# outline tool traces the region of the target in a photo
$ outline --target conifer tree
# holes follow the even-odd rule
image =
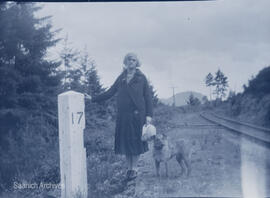
[[[218,99],[221,99],[226,96],[226,92],[228,87],[228,82],[227,78],[224,74],[219,68],[217,72],[216,71],[216,76],[215,76],[213,85],[216,87],[214,91],[214,94],[216,94]]]
[[[214,78],[212,74],[210,73],[209,72],[205,79],[205,83],[208,88],[209,86],[210,92],[210,100],[212,100],[212,93],[211,88],[214,84]]]
[[[194,106],[200,105],[201,103],[199,99],[193,95],[193,94],[192,92],[189,96],[188,100],[187,101],[187,105]]]
[[[248,85],[249,86],[244,85],[244,93],[253,95],[257,97],[261,97],[265,95],[270,94],[270,66],[268,66],[259,71],[259,72],[256,76],[249,80]]]
[[[42,161],[37,157],[45,153],[46,147],[43,147],[48,140],[48,136],[56,136],[56,131],[57,99],[57,95],[61,81],[61,77],[58,71],[60,62],[50,60],[46,57],[48,49],[56,44],[60,40],[55,38],[58,31],[53,31],[52,26],[48,20],[50,17],[37,18],[34,13],[42,8],[33,3],[17,3],[9,2],[0,4],[0,105],[0,172],[0,189],[11,184],[13,178],[24,174],[29,174],[38,169]],[[51,144],[52,149],[57,144]]]
[[[81,66],[79,63],[79,52],[76,50],[72,48],[71,44],[68,40],[68,35],[67,34],[64,40],[63,47],[63,48],[60,54],[61,59],[62,59],[64,70],[64,78],[63,87],[65,91],[70,90],[80,91],[81,85],[81,84],[80,80],[82,75]]]
[[[156,107],[157,106],[159,101],[158,96],[155,89],[154,88],[152,84],[149,84],[150,92],[152,98],[153,106]]]
[[[55,45],[60,40],[55,38],[55,36],[58,31],[52,31],[52,27],[48,20],[51,17],[37,18],[33,14],[41,8],[32,3],[25,4],[23,3],[1,3],[0,26],[1,26],[0,35],[0,99],[0,108],[18,108],[22,107],[35,110],[36,109],[48,109],[48,107],[53,107],[53,100],[52,96],[57,92],[61,78],[57,70],[61,62],[51,61],[45,58],[47,49]]]
[[[94,60],[90,58],[86,48],[85,47],[84,52],[81,58],[81,65],[83,74],[82,75],[82,80],[84,87],[85,92],[92,96],[98,95],[99,94],[103,91],[104,91],[100,82],[100,79],[97,73],[96,64]]]

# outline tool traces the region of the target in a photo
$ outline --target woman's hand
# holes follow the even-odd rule
[[[93,98],[91,96],[86,93],[84,93],[85,99],[87,99],[91,100]]]
[[[151,124],[152,120],[153,119],[149,116],[146,116],[146,125]]]

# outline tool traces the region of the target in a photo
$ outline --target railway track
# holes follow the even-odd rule
[[[246,138],[252,141],[270,148],[270,129],[242,122],[236,121],[232,119],[223,117],[215,114],[213,113],[205,113],[205,112],[200,114],[201,117],[207,120],[212,123],[219,125],[232,131],[236,133],[242,137]]]
[[[177,128],[181,127],[179,128],[201,128],[199,129],[206,128],[210,128],[208,127],[214,128],[212,127],[220,128],[221,126],[217,124],[196,124],[184,123],[182,124],[178,124],[174,125],[175,129],[177,126]]]

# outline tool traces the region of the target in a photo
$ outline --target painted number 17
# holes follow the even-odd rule
[[[83,112],[77,112],[75,115],[77,115],[76,118],[78,115],[78,120],[77,124],[80,124],[81,119],[83,115]],[[74,121],[74,113],[72,111],[72,124],[76,123]]]

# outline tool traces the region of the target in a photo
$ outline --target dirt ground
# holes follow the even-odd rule
[[[165,177],[165,168],[163,164],[161,166],[161,179],[159,180],[155,175],[155,168],[151,150],[140,157],[138,165],[139,169],[139,174],[136,182],[135,193],[135,197],[187,197],[192,196],[196,197],[207,196],[227,196],[231,197],[247,195],[248,194],[252,197],[258,197],[258,195],[270,195],[269,191],[270,187],[267,178],[270,178],[269,163],[270,158],[269,151],[264,148],[246,141],[222,128],[218,126],[202,126],[209,123],[201,118],[198,113],[192,114],[180,114],[171,121],[173,125],[182,125],[163,132],[167,134],[170,142],[182,139],[186,142],[187,148],[192,150],[193,153],[190,160],[191,168],[191,173],[189,177],[181,176],[181,169],[174,158],[168,162],[169,174],[168,178]]]

